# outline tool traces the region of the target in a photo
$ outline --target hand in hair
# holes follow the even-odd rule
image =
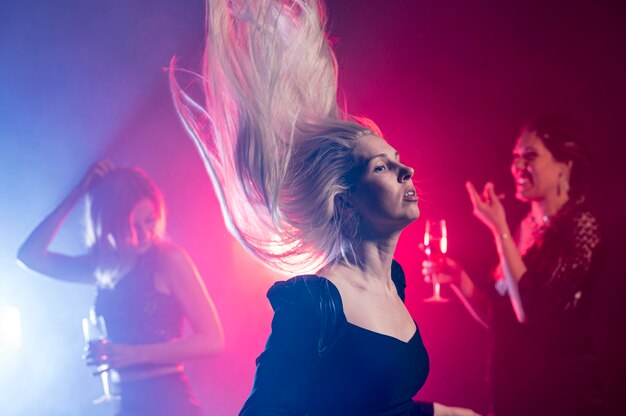
[[[77,187],[84,193],[88,192],[95,183],[101,178],[105,176],[117,167],[115,165],[110,159],[101,159],[92,165],[82,178]]]

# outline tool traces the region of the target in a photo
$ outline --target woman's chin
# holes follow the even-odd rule
[[[406,228],[408,226],[414,222],[419,218],[421,213],[420,212],[418,208],[415,209],[415,210],[411,212],[407,215],[403,224],[402,229]]]
[[[410,223],[411,223],[416,220],[420,217],[421,213],[418,206],[416,204],[415,206],[411,211],[409,214],[409,219]]]
[[[532,199],[528,192],[525,192],[521,190],[517,190],[515,195],[516,199],[517,199],[522,202],[527,203],[531,201]]]

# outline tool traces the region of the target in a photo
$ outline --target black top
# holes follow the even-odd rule
[[[264,351],[258,358],[253,389],[239,416],[308,415],[330,416],[363,415],[392,416],[433,415],[433,404],[412,402],[412,398],[425,382],[429,369],[428,357],[417,328],[412,338],[406,342],[350,324],[344,315],[340,293],[334,284],[322,276],[309,275],[295,277],[287,281],[276,283],[267,293],[275,313],[272,323],[272,331]],[[395,283],[400,296],[404,296],[404,281]]]
[[[129,344],[146,344],[166,342],[181,336],[184,317],[182,310],[176,300],[171,296],[155,290],[154,277],[159,263],[160,247],[155,247],[141,256],[135,268],[121,278],[112,288],[106,287],[98,287],[95,303],[96,314],[102,316],[105,322],[108,338],[111,342]]]
[[[586,207],[583,200],[567,203],[545,228],[535,230],[535,241],[522,256],[527,269],[519,283],[520,294],[527,320],[526,324],[518,324],[507,296],[494,298],[493,316],[494,338],[492,364],[492,382],[494,390],[494,409],[497,415],[603,414],[598,367],[589,325],[589,304],[591,287],[601,262],[601,240],[597,220]]]

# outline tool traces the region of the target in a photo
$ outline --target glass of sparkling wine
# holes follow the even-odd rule
[[[108,357],[101,353],[102,349],[101,347],[107,343],[107,333],[104,318],[96,315],[94,308],[91,308],[87,317],[82,318],[82,327],[84,339],[87,345],[85,350],[90,354],[90,358],[96,366],[95,375],[99,375],[101,379],[103,390],[103,395],[93,401],[94,404],[105,403],[120,399],[120,397],[111,393],[111,375],[112,371],[107,362]]]
[[[432,265],[431,269],[432,271],[425,276],[425,280],[433,284],[433,295],[424,300],[427,302],[446,302],[449,300],[441,296],[440,291],[441,287],[436,273],[437,265],[445,263],[445,257],[447,252],[448,242],[447,228],[445,218],[438,220],[427,220],[425,224],[425,228],[423,246],[427,259]]]

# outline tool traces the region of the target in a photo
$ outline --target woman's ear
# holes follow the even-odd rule
[[[571,175],[571,174],[573,163],[572,159],[568,161],[563,163],[564,166],[562,172],[561,170],[560,176],[561,176],[569,182]]]
[[[355,238],[357,236],[359,229],[360,217],[358,211],[350,199],[349,194],[340,194],[335,197],[336,211],[341,228],[344,235],[351,239]]]
[[[350,200],[350,199],[349,195],[344,194],[340,194],[336,196],[336,202],[341,205],[342,208],[353,209],[354,207],[353,203]]]
[[[568,195],[570,190],[570,182],[571,170],[573,165],[573,161],[569,161],[563,164],[563,169],[559,173],[559,181],[557,187],[557,196],[563,192]]]
[[[559,162],[557,163],[561,166],[558,172],[559,177],[562,177],[569,178],[572,170],[573,162],[574,161],[570,160],[566,162]]]

